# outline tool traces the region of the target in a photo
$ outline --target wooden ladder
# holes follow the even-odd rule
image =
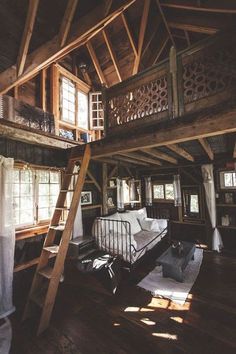
[[[74,173],[74,169],[76,161],[70,157],[68,163],[52,219],[50,224],[48,233],[45,239],[44,244],[37,268],[34,276],[29,295],[23,315],[23,321],[34,314],[35,305],[41,309],[41,314],[37,334],[38,335],[44,331],[48,327],[50,320],[60,279],[64,268],[64,264],[75,219],[88,167],[91,155],[90,146],[86,145],[79,173]],[[73,193],[71,204],[69,208],[64,206],[68,191]],[[63,226],[59,225],[63,210],[68,210],[68,214],[66,222]],[[73,175],[78,175],[77,181],[73,190],[69,189]],[[59,245],[54,244],[56,233],[58,231],[62,231]],[[49,261],[53,256],[55,260],[53,267]]]

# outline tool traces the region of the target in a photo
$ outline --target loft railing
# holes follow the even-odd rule
[[[203,41],[176,55],[174,50],[171,51],[170,58],[157,65],[122,82],[104,91],[105,121],[106,131],[106,135],[118,133],[122,130],[124,125],[131,127],[143,126],[164,120],[173,119],[190,112],[195,112],[202,109],[225,101],[234,95],[236,84],[236,41],[234,33],[230,35],[219,35]]]
[[[55,134],[55,129],[54,118],[53,114],[51,114],[40,109],[13,98],[14,97],[3,95],[2,97],[0,94],[0,121],[2,119],[16,123],[22,126],[27,126],[27,127],[49,133]]]

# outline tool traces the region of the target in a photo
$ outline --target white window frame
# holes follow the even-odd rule
[[[174,196],[173,194],[173,198],[166,198],[166,185],[172,185],[173,187],[173,183],[171,182],[161,182],[157,181],[156,183],[155,180],[152,184],[152,189],[153,201],[158,201],[173,202],[174,200]],[[154,195],[154,186],[163,186],[164,198],[155,198]]]
[[[89,95],[89,104],[90,110],[89,108],[90,122],[90,129],[93,130],[104,130],[104,110],[102,107],[101,109],[99,108],[98,107],[99,104],[103,105],[102,98],[102,93],[99,91],[95,92],[91,92]],[[96,97],[101,96],[101,100],[99,100],[93,101],[93,97]],[[95,104],[97,105],[97,109],[95,109],[93,108],[93,104]],[[97,126],[94,126],[94,121],[96,120],[98,124]],[[103,124],[101,126],[99,120],[103,120]],[[93,114],[95,112],[96,112],[96,116],[94,119]],[[102,117],[99,117],[99,113],[103,114],[102,115]]]
[[[220,180],[220,187],[221,189],[232,190],[236,189],[236,184],[231,186],[225,186],[225,180],[224,175],[226,174],[230,174],[235,175],[235,180],[236,178],[236,171],[234,170],[229,170],[231,171],[224,170],[226,171],[221,171],[219,172]],[[232,175],[232,180],[234,179]]]

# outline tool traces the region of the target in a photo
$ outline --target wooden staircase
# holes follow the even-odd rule
[[[63,181],[56,205],[49,229],[48,233],[46,237],[38,265],[34,277],[27,302],[23,316],[23,320],[24,320],[32,316],[36,305],[41,309],[41,314],[37,334],[38,335],[44,331],[48,327],[50,320],[60,279],[63,272],[65,260],[77,210],[79,203],[91,155],[90,146],[86,145],[79,173],[74,173],[74,168],[77,161],[70,156]],[[69,211],[65,225],[61,226],[60,222],[63,210]],[[71,204],[69,208],[64,206],[65,205],[66,197],[68,192],[73,193]],[[71,181],[73,175],[78,175],[76,184],[74,189],[70,189]],[[59,245],[55,244],[55,237],[57,232],[61,232],[61,237]],[[52,261],[50,261],[51,258],[55,258],[55,262],[51,266]]]

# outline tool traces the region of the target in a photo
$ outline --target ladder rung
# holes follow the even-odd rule
[[[43,247],[43,249],[44,251],[49,252],[53,254],[57,254],[59,251],[59,245],[51,245],[53,246],[49,246]]]
[[[47,266],[38,271],[38,275],[39,274],[44,277],[48,279],[51,279],[52,277],[53,268],[49,266]]]
[[[67,207],[56,207],[55,210],[60,210],[64,211],[65,210],[69,211],[71,209]]]
[[[48,228],[58,231],[64,231],[65,227],[65,225],[56,225],[55,226],[51,226]]]
[[[63,190],[59,191],[62,193],[70,192],[74,192],[74,190],[73,189],[69,189],[67,190]]]

